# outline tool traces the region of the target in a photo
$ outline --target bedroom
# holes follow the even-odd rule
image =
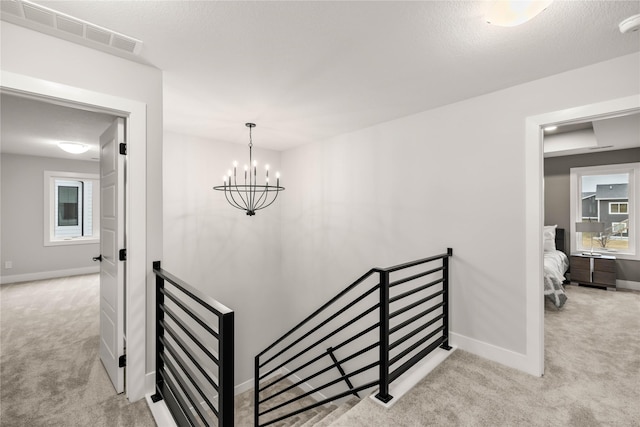
[[[544,149],[545,255],[545,296],[556,308],[562,308],[566,300],[562,282],[590,286],[600,289],[640,291],[640,262],[636,249],[637,230],[633,230],[633,224],[637,221],[633,214],[637,192],[638,164],[640,160],[640,113],[562,126],[555,129],[545,129]],[[608,276],[604,278],[593,272],[594,259],[596,265],[607,265]],[[552,242],[555,229],[557,225],[556,249],[571,257],[572,273],[568,256],[554,255]]]

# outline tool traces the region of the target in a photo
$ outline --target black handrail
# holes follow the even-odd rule
[[[378,386],[377,398],[386,403],[394,397],[389,394],[389,385],[428,354],[440,347],[449,351],[448,321],[449,301],[449,260],[453,250],[449,248],[446,253],[405,263],[387,268],[373,268],[270,345],[255,358],[254,419],[255,426],[268,426],[335,400]],[[377,273],[379,283],[364,286],[364,281]],[[442,265],[428,268],[424,265],[442,259]],[[294,397],[290,397],[296,390],[300,392]],[[426,278],[425,282],[419,284],[421,278]]]
[[[156,393],[151,397],[154,402],[164,399],[171,414],[178,426],[206,426],[215,425],[223,427],[234,426],[234,312],[214,299],[204,294],[163,269],[159,260],[152,264],[156,278]],[[167,284],[172,287],[172,291],[167,288]]]

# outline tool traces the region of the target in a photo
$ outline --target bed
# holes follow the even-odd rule
[[[569,267],[569,260],[565,251],[565,230],[554,226],[545,226],[543,231],[544,247],[544,295],[548,299],[559,309],[563,307],[567,299],[563,283],[565,282],[565,274]]]

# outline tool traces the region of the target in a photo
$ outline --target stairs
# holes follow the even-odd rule
[[[361,401],[353,396],[343,403],[338,405],[331,404],[317,407],[270,425],[276,427],[329,427],[356,404]],[[253,427],[254,423],[254,407],[253,403],[254,397],[254,390],[252,389],[235,396],[235,426],[240,427]],[[295,388],[274,399],[272,405],[274,406],[295,396],[305,392],[299,388]],[[307,406],[316,402],[312,398],[306,397],[300,400],[299,407]],[[276,410],[271,418],[276,418],[293,410],[287,407],[286,412],[280,412]],[[293,384],[286,379],[281,381],[281,390]],[[261,422],[265,422],[266,417],[261,417]]]

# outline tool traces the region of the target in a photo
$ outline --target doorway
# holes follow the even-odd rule
[[[13,73],[2,71],[2,92],[38,99],[45,99],[49,102],[90,111],[101,112],[127,118],[126,134],[128,143],[127,152],[128,172],[126,185],[126,232],[129,237],[127,243],[127,267],[125,275],[128,284],[124,298],[126,308],[123,314],[127,339],[127,366],[125,375],[127,399],[132,402],[143,398],[146,392],[146,371],[145,364],[147,323],[146,318],[146,272],[152,268],[146,266],[146,105],[140,102],[47,81]]]
[[[526,120],[525,169],[525,248],[526,262],[525,266],[526,292],[527,371],[541,377],[544,373],[544,310],[543,287],[543,242],[541,238],[544,224],[543,157],[543,128],[550,125],[560,125],[584,122],[617,115],[622,115],[640,111],[640,99],[636,96],[627,97],[529,117]]]

